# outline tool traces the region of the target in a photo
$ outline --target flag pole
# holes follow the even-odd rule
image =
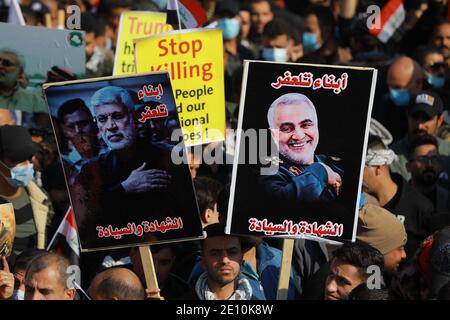
[[[71,210],[71,209],[70,205],[69,207],[61,222],[56,230],[56,231],[47,247],[46,251],[50,251],[49,250],[55,239],[58,233],[58,231],[61,225],[66,219],[68,215]]]

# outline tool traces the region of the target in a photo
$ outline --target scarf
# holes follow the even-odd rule
[[[207,282],[208,277],[206,271],[199,276],[195,286],[195,291],[200,300],[217,300],[216,296],[210,289]],[[252,289],[250,284],[248,280],[240,275],[237,279],[238,287],[230,297],[228,300],[250,300],[252,296]]]

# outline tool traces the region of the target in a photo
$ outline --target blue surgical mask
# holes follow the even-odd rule
[[[404,107],[408,105],[409,103],[411,98],[408,89],[397,89],[389,88],[389,92],[390,98],[395,105],[400,107]]]
[[[224,40],[230,40],[236,38],[239,34],[240,30],[240,26],[239,21],[235,18],[224,18],[217,21],[217,27],[223,30],[223,36]]]
[[[166,10],[167,6],[168,0],[153,0],[152,2],[161,10]]]
[[[262,52],[262,59],[263,59],[267,61],[286,62],[288,61],[288,53],[286,48],[264,48]]]
[[[313,52],[314,51],[320,48],[320,44],[318,42],[317,35],[314,33],[308,32],[304,32],[303,35],[303,46],[305,53]]]
[[[441,89],[444,87],[445,83],[445,78],[446,77],[442,76],[433,75],[432,74],[427,77],[427,81],[430,85],[434,87],[434,88]]]
[[[18,166],[11,168],[10,169],[10,177],[4,176],[4,177],[8,182],[11,185],[15,187],[24,187],[28,185],[30,183],[34,176],[34,168],[32,163],[22,166]],[[3,165],[7,166],[3,163]]]
[[[24,294],[26,294],[22,291],[20,290],[15,290],[13,294],[13,300],[24,300]]]

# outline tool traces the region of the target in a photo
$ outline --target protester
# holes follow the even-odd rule
[[[113,267],[97,274],[92,281],[88,291],[89,296],[94,300],[144,300],[145,296],[145,291],[137,275],[127,268]]]
[[[51,253],[39,256],[32,260],[25,273],[25,300],[73,300],[75,297],[76,291],[73,283],[68,278],[72,275],[69,271],[69,261],[63,256]]]
[[[350,243],[340,247],[333,252],[333,259],[331,260],[330,271],[326,281],[324,296],[325,300],[347,300],[350,292],[360,284],[365,283],[370,274],[367,268],[375,266],[382,270],[384,263],[383,255],[376,249],[366,244],[358,243],[360,244]]]
[[[37,247],[43,249],[45,245],[46,228],[53,215],[53,210],[47,195],[33,182],[34,174],[33,164],[30,161],[35,150],[33,146],[30,134],[26,128],[19,126],[0,126],[0,199],[12,203],[15,211],[16,219],[16,236],[13,249],[16,254],[18,254],[27,248]]]
[[[390,172],[389,166],[395,157],[394,152],[386,147],[378,136],[370,136],[363,177],[363,190],[376,198],[382,208],[386,209],[398,217],[405,227],[408,237],[408,241],[405,248],[407,257],[412,257],[417,249],[419,244],[430,232],[430,219],[434,212],[433,204],[424,196],[419,192],[413,188],[398,174]]]
[[[240,267],[243,261],[243,254],[240,240],[238,237],[225,234],[224,226],[220,224],[213,224],[205,228],[207,234],[207,238],[203,240],[201,262],[206,271],[199,276],[195,284],[195,290],[196,298],[200,300],[253,300],[253,292],[249,280],[242,276]]]
[[[19,110],[29,112],[48,112],[47,107],[38,89],[30,88],[24,88],[19,85],[19,78],[24,75],[25,69],[25,61],[22,55],[12,50],[5,48],[0,48],[0,108],[4,108],[12,110]]]

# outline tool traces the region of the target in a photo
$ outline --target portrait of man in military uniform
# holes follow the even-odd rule
[[[274,142],[278,149],[279,157],[274,160],[278,162],[278,172],[272,175],[260,175],[259,182],[263,190],[269,195],[292,205],[303,203],[334,200],[341,194],[343,185],[343,172],[341,159],[325,155],[319,155],[315,153],[319,140],[319,124],[315,106],[307,96],[299,93],[287,93],[277,98],[271,105],[267,113],[269,128]]]

